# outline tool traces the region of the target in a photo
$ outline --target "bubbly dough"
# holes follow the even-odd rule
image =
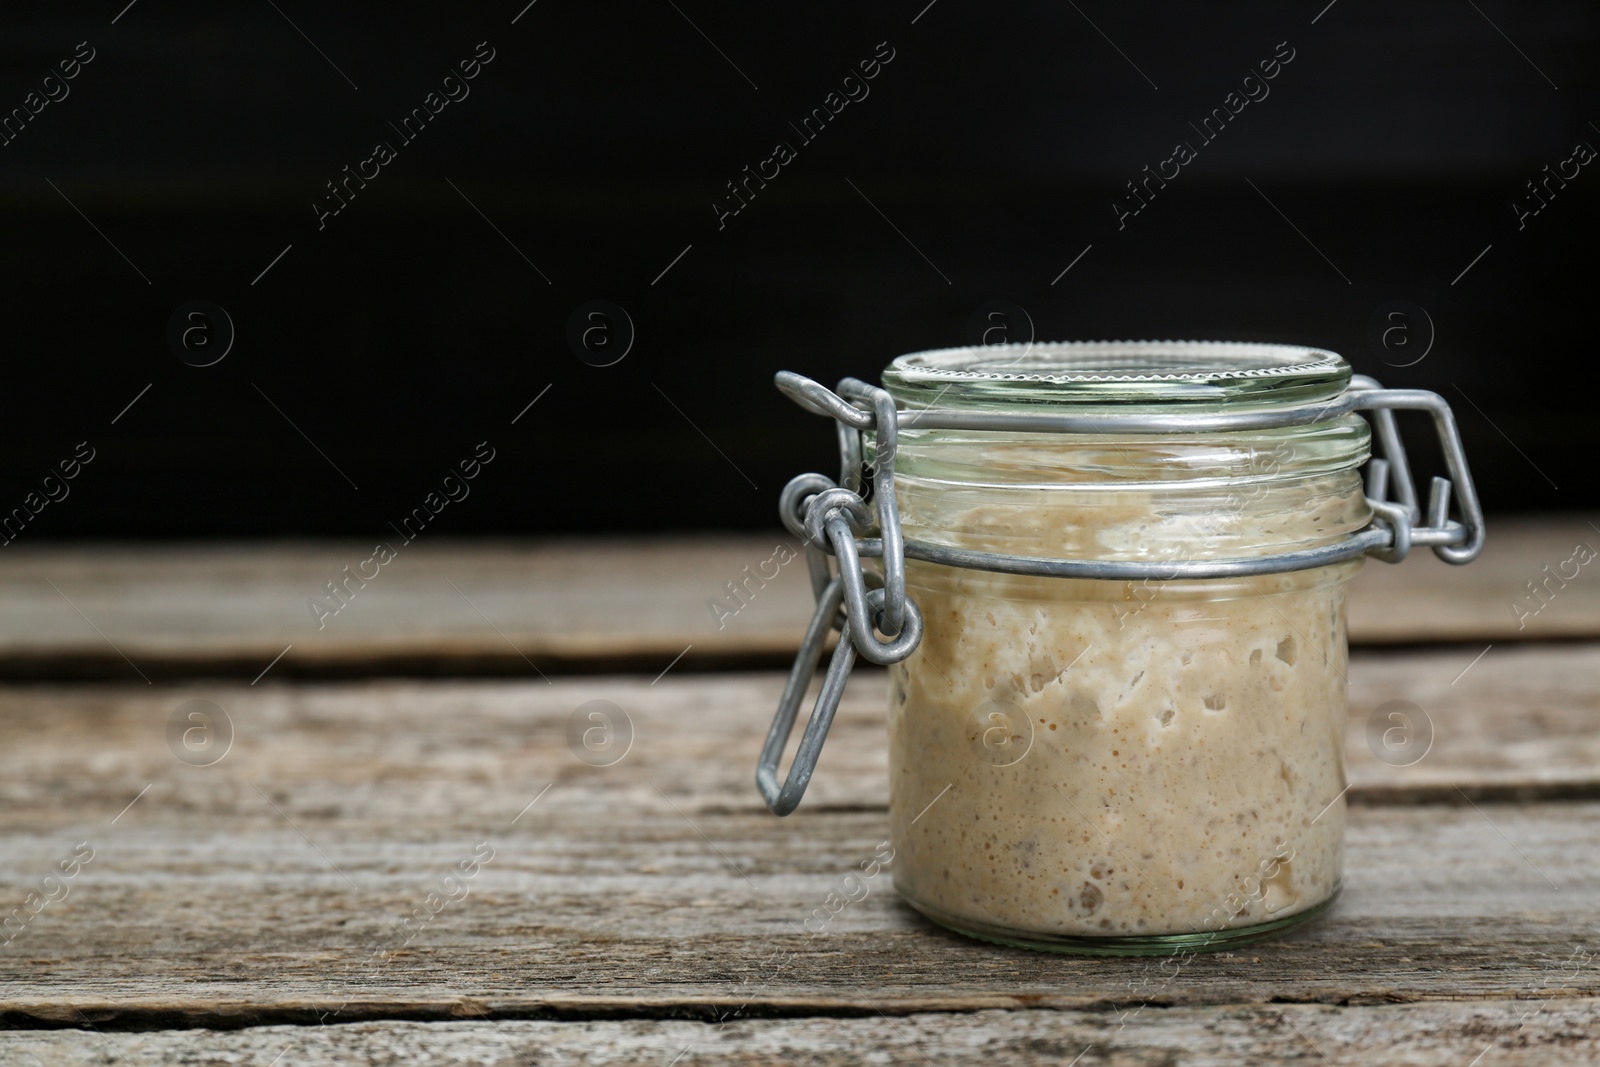
[[[891,816],[897,889],[945,921],[1045,936],[1103,936],[1205,933],[1288,917],[1327,900],[1339,886],[1344,823],[1345,583],[1360,563],[1241,580],[1118,582],[1028,578],[910,563],[907,589],[922,610],[926,631],[917,654],[890,670]]]

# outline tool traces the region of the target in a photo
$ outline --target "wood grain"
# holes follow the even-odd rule
[[[1478,559],[1463,567],[1443,563],[1428,550],[1417,550],[1398,566],[1369,561],[1352,584],[1349,611],[1351,640],[1359,644],[1404,644],[1449,641],[1533,641],[1600,637],[1600,557],[1585,565],[1568,564],[1578,546],[1600,552],[1600,513],[1574,513],[1557,515],[1491,518],[1484,550]],[[1530,581],[1541,588],[1536,597],[1528,589]]]
[[[335,615],[319,618],[306,604],[314,596],[334,605],[324,585],[361,571],[374,546],[366,543],[249,543],[194,545],[13,546],[0,556],[0,676],[12,678],[99,677],[120,680],[223,674],[249,681],[289,648],[272,669],[275,676],[496,673],[517,674],[627,670],[655,674],[681,654],[678,670],[784,665],[792,656],[812,606],[803,561],[790,562],[772,580],[748,585],[748,603],[735,615],[720,615],[707,605],[750,570],[759,571],[787,535],[774,534],[617,541],[476,542],[418,539],[385,565]],[[1351,640],[1358,645],[1600,638],[1600,583],[1589,567],[1531,600],[1525,583],[1545,581],[1544,566],[1558,569],[1579,542],[1600,546],[1593,514],[1493,521],[1484,556],[1468,567],[1450,567],[1422,550],[1398,567],[1371,562],[1355,580],[1350,609]]]
[[[326,1027],[266,1026],[234,1031],[91,1032],[0,1031],[0,1059],[16,1067],[97,1067],[101,1065],[223,1067],[280,1063],[309,1067],[364,1063],[447,1063],[461,1067],[519,1067],[533,1062],[584,1065],[746,1065],[780,1063],[801,1067],[839,1063],[1005,1064],[1093,1067],[1110,1064],[1234,1067],[1239,1064],[1471,1064],[1541,1067],[1553,1063],[1591,1063],[1600,1058],[1600,1000],[1579,997],[1541,1005],[1524,999],[1345,1007],[1285,1004],[1160,1009],[1132,1017],[1071,1010],[999,1011],[890,1017],[738,1020],[720,1024],[673,1020],[633,1020],[566,1023],[521,1020],[412,1022],[381,1021]]]
[[[33,685],[0,688],[0,830],[24,827],[61,805],[89,812],[116,805],[153,780],[195,808],[217,803],[215,778],[262,782],[294,779],[340,811],[358,813],[383,803],[378,787],[392,781],[447,792],[455,810],[493,811],[552,781],[649,794],[651,780],[673,795],[688,790],[695,809],[753,813],[765,811],[753,787],[754,763],[784,680],[775,673],[680,675],[673,671],[656,681],[624,677],[457,681],[397,680],[294,685],[266,680],[255,686],[222,682],[155,687]],[[1600,644],[1498,646],[1472,665],[1470,650],[1355,653],[1352,658],[1347,763],[1353,801],[1413,802],[1420,799],[1494,798],[1579,796],[1600,800]],[[803,809],[884,810],[887,792],[884,672],[862,669],[851,679]],[[226,710],[236,731],[232,750],[210,774],[179,764],[167,746],[167,720],[189,699],[209,699]],[[1386,708],[1396,700],[1412,700],[1432,724],[1432,745],[1414,766],[1398,767],[1379,761],[1366,737],[1370,719],[1388,728]],[[620,734],[632,730],[632,748],[614,768],[592,768],[577,761],[568,746],[567,725],[590,700],[608,701]]]
[[[1354,799],[1361,802],[1463,801],[1465,795],[1503,799],[1572,796],[1600,797],[1595,787],[1600,761],[1600,646],[1589,644],[1495,644],[1486,650],[1472,647],[1421,652],[1369,651],[1354,653],[1349,671],[1351,724],[1347,734],[1347,757]],[[1395,713],[1409,717],[1415,748],[1389,757],[1398,763],[1416,760],[1407,767],[1381,762],[1374,754],[1383,749],[1382,731],[1398,724]]]
[[[1294,1002],[1344,1006],[1464,1000],[1536,1002],[1600,996],[1600,967],[1578,956],[1600,946],[1600,809],[1592,687],[1600,650],[1578,646],[1496,648],[1452,688],[1461,651],[1356,656],[1351,686],[1364,701],[1399,692],[1434,706],[1435,744],[1416,768],[1389,768],[1354,737],[1345,895],[1328,917],[1284,940],[1185,962],[1071,959],[980,945],[935,929],[897,900],[885,871],[865,898],[813,933],[801,925],[886,834],[881,677],[853,685],[807,805],[786,821],[763,812],[749,778],[780,678],[770,675],[453,682],[397,681],[318,685],[131,687],[12,686],[0,690],[0,893],[12,908],[80,840],[96,850],[61,899],[0,948],[0,1024],[139,1029],[474,1017],[557,1020],[860,1017],[1021,1009],[1152,1013],[1216,1005],[1215,1018]],[[204,769],[178,763],[165,739],[169,715],[186,699],[209,699],[226,709],[237,733],[227,757]],[[608,768],[580,763],[567,743],[567,720],[586,700],[611,700],[633,726],[628,755]],[[393,925],[421,905],[433,881],[483,841],[496,850],[470,889],[406,942]],[[1538,792],[1555,782],[1564,801],[1506,802],[1511,789]]]
[[[720,619],[706,604],[712,598],[730,599],[725,585],[763,567],[786,534],[705,537],[688,539],[519,542],[421,540],[404,547],[383,567],[367,563],[375,546],[365,543],[245,543],[144,546],[108,545],[62,548],[18,545],[0,557],[0,673],[12,678],[89,676],[131,681],[209,672],[251,680],[291,644],[292,648],[273,668],[274,676],[489,673],[531,675],[579,670],[659,671],[681,654],[680,669],[705,669],[736,664],[773,666],[792,657],[811,610],[811,594],[803,560],[793,560],[760,588],[752,579],[744,608]],[[347,603],[333,616],[311,610],[311,598],[338,607],[325,583],[346,581],[346,569],[377,577],[345,586]]]
[[[885,832],[883,816],[827,812],[773,831],[742,815],[679,815],[665,799],[626,813],[626,825],[596,817],[589,800],[550,793],[548,810],[513,829],[430,820],[332,823],[293,803],[229,818],[141,813],[143,823],[71,830],[20,842],[26,869],[39,870],[82,833],[97,849],[66,901],[43,912],[6,950],[0,978],[0,1023],[10,1026],[207,1027],[472,1017],[557,1019],[836,1016],[1056,1008],[1118,1012],[1185,1006],[1298,1002],[1349,1005],[1447,1000],[1600,997],[1600,897],[1595,891],[1600,805],[1356,808],[1350,823],[1345,896],[1327,917],[1287,939],[1193,960],[1087,960],[984,946],[941,931],[915,916],[884,883],[813,936],[799,925]],[[497,851],[464,900],[448,908],[405,947],[391,925],[420,905],[432,877],[486,838]]]

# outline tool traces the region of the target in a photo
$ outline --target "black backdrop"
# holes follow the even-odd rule
[[[1573,157],[1578,143],[1600,146],[1594,77],[1600,10],[1577,2],[1514,6],[1501,0],[1244,4],[971,3],[717,5],[701,1],[337,7],[285,0],[216,5],[114,0],[5,14],[0,106],[12,118],[0,154],[6,390],[0,396],[0,512],[19,506],[86,440],[95,457],[20,537],[381,534],[486,442],[495,457],[436,524],[449,534],[772,526],[783,480],[831,464],[830,428],[784,402],[769,384],[775,369],[870,377],[895,353],[970,341],[981,309],[1005,307],[1004,329],[1045,339],[1183,337],[1280,340],[1331,347],[1388,384],[1438,389],[1455,405],[1490,510],[1592,506],[1594,257],[1600,168]],[[633,337],[612,310],[589,342],[616,364],[590,366],[568,340],[573,315],[600,299],[625,310]],[[1126,183],[1164,165],[1180,141],[1195,153],[1136,216]],[[168,325],[195,300],[224,309],[235,333],[224,359],[199,368],[227,340],[213,310],[176,346]],[[325,183],[375,173],[339,210]],[[1371,342],[1371,324],[1401,306],[1389,350]],[[767,173],[737,215],[728,183]],[[1219,107],[1229,121],[1209,142],[1201,121]],[[409,141],[399,126],[416,107],[428,117]],[[1245,77],[1278,54],[1271,81]]]

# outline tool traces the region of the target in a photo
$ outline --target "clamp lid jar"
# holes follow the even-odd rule
[[[1420,543],[1456,563],[1473,558],[1482,542],[1482,521],[1448,408],[1434,393],[1380,390],[1333,353],[1291,346],[1178,342],[1114,342],[957,349],[901,356],[884,372],[885,390],[847,379],[835,394],[797,375],[780,375],[780,388],[840,425],[841,484],[813,475],[797,478],[783,494],[784,520],[808,541],[819,605],[763,753],[757,781],[775,812],[791,811],[804,789],[855,654],[889,665],[890,817],[897,889],[918,909],[948,927],[989,940],[1068,951],[1133,954],[1222,947],[1267,935],[1320,913],[1339,892],[1344,819],[1345,585],[1367,553],[1395,562]],[[1424,525],[1392,414],[1406,406],[1432,413],[1453,479],[1436,478]],[[793,768],[780,788],[776,767],[830,624],[842,633]],[[1368,462],[1373,434],[1357,411],[1369,412],[1384,457]],[[1453,486],[1462,520],[1448,518]]]

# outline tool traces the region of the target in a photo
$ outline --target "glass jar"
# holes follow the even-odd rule
[[[905,583],[926,627],[917,653],[890,668],[890,805],[896,888],[930,919],[975,936],[1039,946],[1121,950],[1187,940],[1236,941],[1310,918],[1339,892],[1344,821],[1345,587],[1360,558],[1310,570],[1230,579],[1113,581],[1004,574],[909,561]],[[1358,469],[1370,456],[1366,421],[1349,414],[1327,423],[1228,433],[1106,436],[901,429],[895,485],[907,539],[1014,555],[1159,562],[1258,555],[1333,543],[1371,522]],[[885,387],[901,406],[913,408],[932,392],[946,408],[987,410],[1033,404],[1180,406],[1194,411],[1333,397],[1347,387],[1351,369],[1337,356],[1269,346],[1083,346],[1040,346],[1025,354],[980,348],[899,357],[885,374]]]
[[[779,385],[842,425],[843,487],[806,475],[785,491],[785,520],[839,558],[838,579],[812,561],[820,606],[768,742],[758,783],[780,815],[798,802],[855,652],[889,665],[889,810],[897,890],[928,918],[966,935],[1033,948],[1107,955],[1224,948],[1283,930],[1325,911],[1340,891],[1345,810],[1346,586],[1368,551],[1395,562],[1414,541],[1462,563],[1482,545],[1481,517],[1447,409],[1436,395],[1352,385],[1351,367],[1335,353],[1283,345],[1177,342],[1108,342],[952,349],[901,356],[885,370],[883,391],[846,379],[837,397],[797,376]],[[1421,526],[1391,413],[1404,405],[1434,411],[1468,523],[1448,520],[1450,483],[1436,478],[1428,525]],[[871,616],[889,644],[847,622],[781,804],[773,771],[820,650],[818,634],[850,597],[849,620]],[[1371,458],[1372,433],[1355,408],[1370,407],[1401,482],[1402,504],[1386,503],[1387,461],[1374,461],[1370,500],[1359,469]],[[882,556],[869,596],[849,589],[860,554]],[[867,502],[876,497],[879,539],[857,540]],[[870,493],[851,468],[862,459],[877,479]],[[889,618],[897,584],[906,598],[899,620]]]

